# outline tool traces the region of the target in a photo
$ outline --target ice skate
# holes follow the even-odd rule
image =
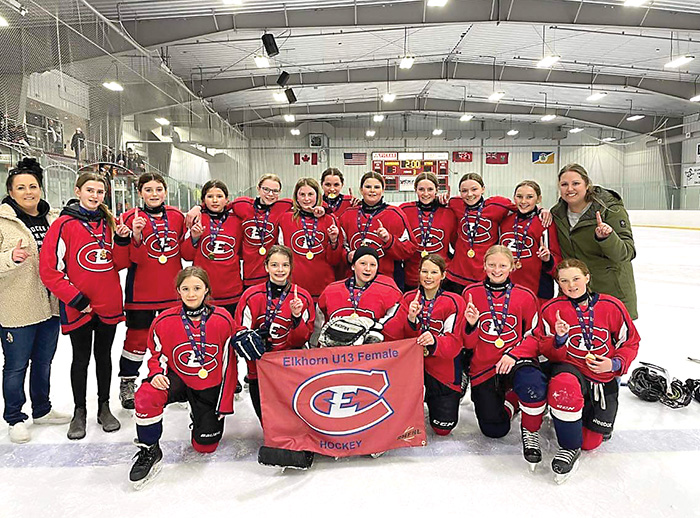
[[[122,407],[125,409],[133,410],[134,409],[135,377],[124,377],[126,378],[121,378],[120,385],[119,397]]]
[[[569,477],[575,473],[578,468],[581,449],[569,450],[560,448],[552,462],[552,469],[555,474],[554,479],[557,484],[563,484]]]
[[[239,401],[240,400],[242,396],[241,396],[243,389],[243,388],[240,382],[238,381],[237,381],[235,390],[235,394],[234,397],[236,401]]]
[[[529,465],[529,469],[531,472],[535,472],[537,465],[542,461],[542,454],[539,439],[539,431],[531,432],[521,427],[521,436],[523,447],[523,454],[526,461]]]
[[[158,443],[151,445],[136,443],[140,450],[134,457],[136,459],[130,471],[129,478],[134,490],[140,490],[160,472],[163,455]]]

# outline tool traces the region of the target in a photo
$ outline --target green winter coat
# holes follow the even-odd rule
[[[636,255],[632,231],[628,214],[624,207],[621,197],[614,191],[598,186],[594,186],[592,204],[582,216],[574,228],[570,228],[567,212],[568,207],[565,201],[560,198],[558,203],[551,210],[556,227],[563,258],[575,258],[585,262],[591,273],[590,287],[593,291],[611,295],[621,300],[628,310],[632,319],[637,319],[637,300],[633,269],[631,262]],[[613,228],[613,233],[603,240],[598,240],[595,235],[597,210],[601,213],[602,220]]]

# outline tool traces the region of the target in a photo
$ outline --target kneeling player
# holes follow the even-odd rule
[[[138,490],[159,472],[162,455],[159,443],[162,432],[162,418],[164,407],[173,402],[189,402],[192,422],[192,446],[200,453],[210,453],[216,449],[223,433],[224,415],[233,413],[233,400],[237,377],[236,357],[229,344],[236,328],[230,314],[224,309],[207,305],[205,300],[210,291],[209,279],[205,271],[198,267],[187,267],[178,274],[176,284],[183,305],[164,311],[155,319],[149,331],[148,344],[151,356],[148,362],[149,374],[135,394],[135,414],[139,451],[130,472],[130,480]]]

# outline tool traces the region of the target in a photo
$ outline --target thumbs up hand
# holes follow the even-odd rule
[[[390,241],[391,237],[388,231],[383,225],[381,220],[378,220],[378,223],[379,227],[376,233],[386,244]]]
[[[20,264],[24,262],[28,258],[30,254],[24,249],[23,243],[23,239],[19,239],[17,244],[12,251],[12,259],[14,263]]]
[[[569,324],[561,318],[560,312],[558,309],[556,313],[555,330],[556,334],[561,337],[568,335],[570,328]]]
[[[409,305],[408,312],[408,318],[411,323],[416,323],[417,315],[421,312],[420,295],[420,290],[417,290],[416,295]]]
[[[603,222],[601,215],[599,211],[597,211],[596,214],[597,225],[595,229],[595,234],[598,239],[604,239],[608,237],[613,231],[611,226]]]

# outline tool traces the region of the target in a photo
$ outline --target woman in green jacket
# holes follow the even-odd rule
[[[556,225],[563,258],[577,258],[587,265],[591,273],[590,287],[594,291],[609,294],[621,300],[625,305],[633,319],[637,318],[637,300],[633,269],[631,262],[636,253],[629,217],[620,196],[614,191],[593,185],[584,167],[574,163],[565,166],[558,172],[560,199],[551,212]]]

